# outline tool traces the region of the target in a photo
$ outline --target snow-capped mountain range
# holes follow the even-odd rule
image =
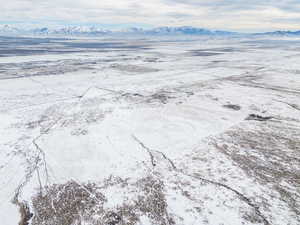
[[[36,28],[18,27],[10,25],[0,25],[0,35],[22,35],[51,36],[89,36],[112,35],[170,35],[230,35],[239,34],[241,33],[218,30],[212,30],[194,27],[189,26],[173,27],[159,27],[148,29],[139,28],[135,27],[121,30],[114,30],[103,29],[98,27],[92,26],[69,26],[58,28],[47,28],[49,27]],[[287,36],[291,36],[300,35],[300,30],[298,31],[279,31],[259,33],[254,33],[249,35],[266,35]]]
[[[127,34],[134,35],[132,34],[141,35],[176,35],[174,34],[183,35],[227,35],[234,34],[233,32],[223,31],[217,31],[219,30],[214,31],[206,29],[186,26],[178,27],[159,27],[150,29],[136,28],[137,27],[114,31],[100,28],[92,26],[91,27],[83,26],[69,26],[58,28],[50,28],[46,27],[30,29],[21,27],[16,27],[9,25],[0,25],[0,35],[51,35],[74,36],[78,35],[87,36],[93,36],[109,34],[121,34],[125,35]]]
[[[53,29],[53,28],[44,27],[40,28],[32,28],[34,29],[20,27],[16,27],[9,25],[0,25],[0,34],[9,34],[14,35],[12,34],[19,35],[25,34],[30,35],[92,35],[110,33],[110,31],[94,27],[78,26],[70,26],[58,28]]]

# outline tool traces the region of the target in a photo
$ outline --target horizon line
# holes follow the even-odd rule
[[[264,30],[258,31],[238,31],[230,29],[222,28],[221,29],[215,28],[217,29],[195,26],[188,25],[176,26],[156,26],[140,24],[136,23],[136,24],[94,24],[89,23],[83,24],[65,24],[67,23],[61,24],[49,24],[29,23],[15,22],[11,22],[5,21],[7,22],[0,22],[0,26],[5,26],[5,25],[14,27],[15,28],[21,29],[21,25],[25,26],[27,25],[32,27],[24,30],[30,31],[30,30],[47,28],[51,30],[60,29],[68,27],[81,27],[92,28],[92,27],[96,28],[110,31],[114,32],[123,31],[127,29],[139,29],[147,31],[148,30],[152,30],[160,28],[184,28],[184,27],[188,28],[201,29],[209,31],[221,31],[234,33],[247,34],[271,33],[278,32],[296,32],[300,31],[300,28],[295,30],[285,29]],[[34,24],[37,26],[32,26]]]

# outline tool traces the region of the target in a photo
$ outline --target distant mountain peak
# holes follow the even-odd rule
[[[259,33],[255,33],[255,35],[264,35],[279,36],[294,36],[298,35],[296,36],[300,35],[300,30],[296,31],[285,31],[280,30],[276,31],[270,32]]]

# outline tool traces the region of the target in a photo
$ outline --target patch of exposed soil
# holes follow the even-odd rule
[[[251,120],[262,121],[266,121],[271,119],[274,117],[268,116],[263,116],[255,114],[251,114],[244,120]]]
[[[227,105],[223,105],[223,107],[228,108],[233,110],[238,111],[241,109],[241,106],[232,104],[225,104]]]

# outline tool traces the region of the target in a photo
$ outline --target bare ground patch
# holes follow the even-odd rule
[[[242,128],[232,129],[223,134],[213,142],[216,147],[230,158],[251,177],[258,181],[261,184],[270,186],[280,194],[280,200],[287,203],[289,207],[294,213],[296,219],[300,223],[300,137],[300,128],[295,124],[289,123],[285,121],[269,121],[264,121],[266,122],[251,121],[251,126],[246,126]],[[265,207],[273,203],[265,201]],[[253,124],[255,129],[249,129]]]
[[[101,186],[94,183],[79,183],[75,181],[70,181],[64,184],[54,184],[45,188],[45,191],[37,193],[32,199],[32,210],[34,214],[31,225],[69,225],[86,223],[93,225],[115,225],[120,224],[133,225],[138,224],[141,216],[146,216],[153,224],[160,225],[167,225],[174,224],[167,211],[167,204],[164,192],[164,183],[160,180],[151,176],[146,177],[130,183],[126,180],[118,179],[111,177],[103,182]],[[112,186],[130,190],[134,190],[135,194],[134,198],[113,207],[106,207],[106,204],[111,200],[105,196],[105,190]]]

